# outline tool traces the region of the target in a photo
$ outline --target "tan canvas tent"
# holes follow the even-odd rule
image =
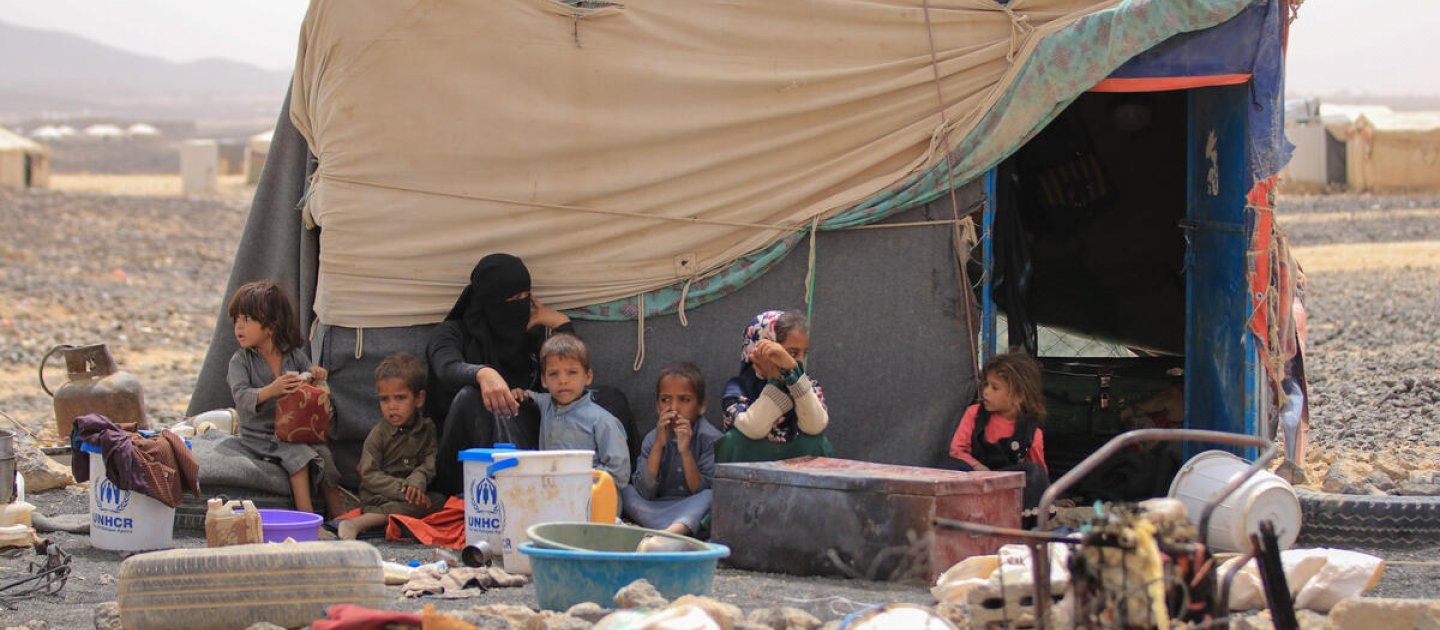
[[[0,188],[22,189],[27,188],[44,188],[49,186],[49,151],[45,146],[0,127]]]
[[[1347,135],[1347,167],[1349,188],[1355,192],[1401,192],[1440,191],[1440,112],[1430,111],[1408,112],[1369,112],[1359,115]]]

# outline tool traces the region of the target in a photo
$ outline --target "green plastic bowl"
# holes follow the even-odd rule
[[[533,525],[526,530],[527,535],[536,548],[578,551],[633,553],[643,538],[649,534],[680,541],[686,546],[674,553],[702,552],[712,550],[711,546],[697,539],[669,532],[625,525],[606,524],[586,522],[551,522]]]

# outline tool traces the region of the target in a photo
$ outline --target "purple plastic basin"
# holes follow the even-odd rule
[[[259,509],[262,528],[262,537],[265,542],[282,542],[288,538],[300,542],[317,540],[319,529],[323,519],[319,514],[279,509]]]

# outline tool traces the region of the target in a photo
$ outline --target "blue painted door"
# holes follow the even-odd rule
[[[1183,223],[1187,243],[1186,262],[1187,293],[1185,418],[1187,427],[1255,434],[1256,412],[1253,371],[1255,350],[1245,327],[1247,312],[1246,253],[1250,230],[1246,201],[1252,185],[1247,162],[1246,108],[1250,106],[1247,86],[1241,85],[1190,90],[1189,103],[1187,219]]]

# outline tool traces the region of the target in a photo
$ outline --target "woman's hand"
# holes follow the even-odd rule
[[[540,325],[553,330],[571,321],[569,317],[558,311],[544,305],[532,295],[530,299],[531,303],[530,316],[526,329]]]
[[[484,367],[476,375],[477,383],[480,389],[485,408],[491,413],[498,417],[507,418],[515,416],[519,409],[519,404],[508,385],[498,371],[489,367]]]
[[[328,370],[318,365],[314,365],[309,367],[312,382],[324,381],[327,380],[328,374]]]

